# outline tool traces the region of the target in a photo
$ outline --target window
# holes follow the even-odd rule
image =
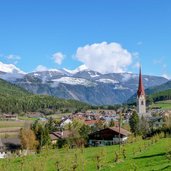
[[[144,105],[144,101],[141,101],[141,105]]]

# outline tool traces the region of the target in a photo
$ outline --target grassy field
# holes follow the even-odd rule
[[[18,136],[19,132],[20,129],[25,127],[29,127],[30,125],[33,121],[27,120],[18,120],[16,121],[0,121],[0,136],[1,138],[5,136],[9,136],[7,137],[11,136],[14,137]]]
[[[75,165],[76,166],[75,170],[82,171],[93,171],[97,170],[97,163],[102,166],[100,170],[105,171],[121,171],[125,170],[130,171],[157,171],[161,170],[170,171],[171,169],[171,161],[166,156],[168,149],[169,144],[171,149],[171,138],[164,138],[154,143],[150,140],[143,140],[136,142],[124,145],[121,149],[122,152],[124,147],[125,150],[126,158],[125,160],[121,152],[120,158],[118,162],[113,162],[116,158],[115,152],[119,152],[119,147],[118,145],[102,147],[93,147],[82,149],[72,149],[64,148],[66,149],[47,150],[45,149],[41,154],[26,156],[28,157],[6,159],[0,160],[0,170],[7,171],[17,171],[21,170],[26,171],[55,171],[59,169],[61,171],[70,171],[74,170]]]
[[[163,109],[171,109],[171,100],[167,100],[165,101],[161,101],[157,102],[150,106],[153,107],[159,107]]]

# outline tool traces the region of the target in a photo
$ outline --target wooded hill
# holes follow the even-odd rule
[[[77,111],[84,110],[90,107],[88,104],[84,103],[74,100],[66,100],[46,95],[36,95],[32,94],[25,90],[24,89],[0,79],[0,113],[17,113],[36,112],[40,112],[46,114],[52,114],[58,112],[72,112]]]
[[[167,100],[171,100],[171,89],[163,91],[161,91],[153,94],[148,97],[151,98],[153,101],[154,102]]]

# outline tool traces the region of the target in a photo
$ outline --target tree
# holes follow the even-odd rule
[[[90,135],[91,129],[88,125],[83,124],[85,125],[82,125],[82,126],[79,131],[80,136],[83,138],[85,138],[83,139],[87,141],[88,139],[88,137],[89,133]]]
[[[54,119],[51,117],[48,119],[48,121],[45,126],[48,128],[49,132],[55,131],[56,130],[55,123]]]
[[[50,144],[50,140],[48,127],[45,125],[41,124],[37,121],[35,121],[31,127],[31,128],[34,132],[37,140],[38,140],[39,144],[38,146],[38,150],[41,150],[42,147],[46,145]]]
[[[115,126],[115,123],[113,119],[111,119],[109,123],[109,127],[111,127]]]
[[[139,122],[139,131],[141,134],[145,136],[148,132],[149,132],[150,128],[149,124],[147,120],[144,116],[142,116]]]
[[[29,150],[33,150],[37,148],[36,147],[38,146],[38,140],[37,142],[36,137],[34,133],[31,129],[23,129],[23,127],[20,131],[21,144],[22,144],[23,149]]]
[[[147,106],[152,105],[153,104],[153,100],[152,96],[148,96],[146,102]]]
[[[132,134],[133,132],[135,136],[138,135],[139,131],[139,117],[136,111],[134,111],[130,117],[129,122],[130,127]]]

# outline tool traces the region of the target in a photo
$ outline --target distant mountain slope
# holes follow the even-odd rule
[[[158,100],[157,99],[157,98],[161,98],[162,101],[162,98],[166,100],[171,99],[170,98],[171,88],[171,81],[169,81],[165,83],[157,86],[153,86],[146,89],[145,91],[147,96],[149,96],[153,98],[155,102],[156,101],[160,101]],[[127,102],[130,103],[134,103],[136,99],[136,94],[135,94],[129,98]],[[168,99],[167,98],[168,95]]]
[[[0,113],[12,113],[31,112],[41,112],[45,114],[47,114],[54,113],[60,111],[70,111],[81,110],[81,109],[89,107],[87,104],[78,101],[72,100],[68,100],[60,99],[58,98],[45,95],[34,95],[25,90],[24,89],[17,86],[9,83],[1,79],[0,80]]]
[[[70,71],[65,69],[61,70],[53,70],[34,72],[26,74],[20,75],[22,77],[15,77],[15,75],[13,79],[6,79],[11,82],[22,87],[32,93],[37,94],[42,94],[54,96],[61,98],[69,99],[73,99],[88,103],[92,105],[107,105],[120,104],[128,100],[132,95],[136,93],[138,85],[138,75],[130,73],[115,73],[103,74],[95,71],[89,70],[86,68],[79,68],[78,70]],[[153,86],[160,85],[167,82],[168,80],[162,77],[144,75],[143,80],[145,88],[148,88]],[[0,78],[5,79],[4,72],[2,75],[0,72]]]
[[[165,83],[160,85],[151,87],[146,90],[147,94],[150,94],[148,95],[152,94],[162,91],[166,90],[171,89],[171,81],[169,81]]]

